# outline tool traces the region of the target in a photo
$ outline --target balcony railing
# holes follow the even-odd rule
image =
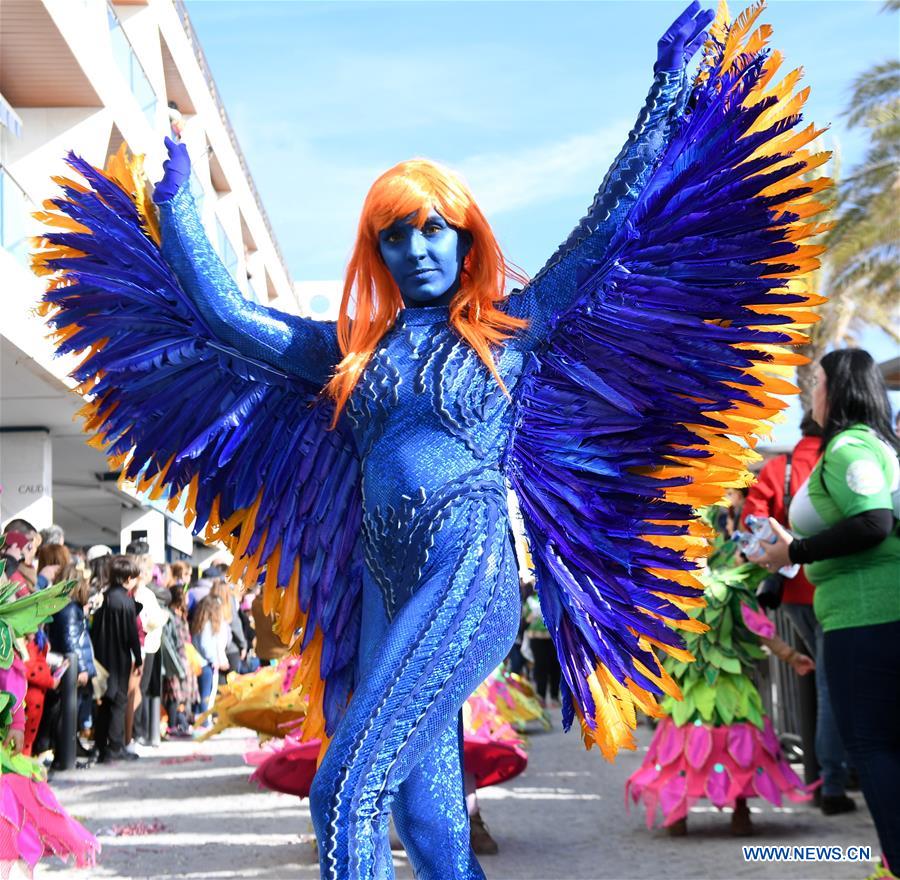
[[[0,165],[0,246],[11,253],[23,264],[28,263],[28,217],[34,206],[31,200],[4,167]]]
[[[109,3],[107,10],[113,56],[125,78],[142,111],[152,126],[156,126],[156,116],[157,96],[129,40],[113,7]]]

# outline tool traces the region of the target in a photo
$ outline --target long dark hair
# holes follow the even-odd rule
[[[834,436],[855,424],[861,423],[870,427],[900,455],[900,442],[892,430],[890,405],[884,380],[876,362],[867,351],[860,349],[840,349],[828,353],[819,361],[827,379],[827,392],[828,410],[823,436],[823,446],[827,445]]]

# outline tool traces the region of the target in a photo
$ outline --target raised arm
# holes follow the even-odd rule
[[[587,260],[601,261],[613,234],[625,219],[653,169],[657,157],[665,145],[671,124],[681,111],[687,94],[685,70],[687,63],[706,38],[705,30],[714,13],[701,11],[699,2],[693,2],[673,23],[658,42],[658,55],[650,91],[625,144],[605,176],[587,213],[525,289],[510,296],[508,310],[517,316],[529,319],[530,325],[524,338],[534,344],[544,337],[554,317],[562,312],[575,298],[577,266]]]
[[[322,322],[289,314],[251,302],[245,299],[208,240],[189,189],[190,164],[184,146],[167,140],[170,156],[165,165],[166,174],[155,190],[154,197],[159,209],[163,256],[176,274],[181,284],[216,337],[245,356],[259,360],[318,385],[325,385],[340,359],[335,322]]]

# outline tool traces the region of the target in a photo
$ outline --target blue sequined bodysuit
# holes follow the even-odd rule
[[[506,397],[472,349],[449,327],[447,307],[403,309],[366,368],[342,416],[349,421],[362,464],[364,580],[359,683],[314,780],[310,800],[323,878],[391,878],[393,873],[387,830],[391,814],[418,877],[435,879],[484,877],[470,847],[461,768],[460,710],[467,697],[505,657],[517,631],[520,609],[517,568],[510,538],[503,461],[511,433],[517,383],[537,347],[574,294],[577,262],[600,258],[613,230],[619,225],[662,144],[682,93],[682,74],[660,72],[623,151],[608,174],[587,216],[525,291],[508,297],[507,311],[530,321],[528,327],[496,352],[497,367],[512,397]],[[160,206],[164,254],[214,333],[236,349],[323,386],[340,359],[334,324],[285,315],[244,300],[209,245],[186,186]]]

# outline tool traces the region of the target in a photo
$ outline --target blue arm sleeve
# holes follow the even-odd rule
[[[672,120],[682,111],[687,95],[685,71],[657,71],[646,101],[624,146],[604,178],[588,212],[541,270],[523,290],[510,295],[507,309],[509,313],[529,320],[529,327],[522,335],[528,348],[547,336],[552,320],[571,304],[575,296],[577,267],[583,260],[601,260],[614,233],[627,216],[646,182],[666,141]]]
[[[211,331],[217,338],[246,357],[264,362],[317,385],[325,385],[340,359],[335,322],[322,322],[287,314],[246,300],[208,241],[188,186],[185,182],[172,198],[159,204],[163,255]]]

